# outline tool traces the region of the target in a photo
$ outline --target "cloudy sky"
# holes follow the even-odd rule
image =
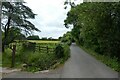
[[[36,18],[33,20],[31,20],[34,25],[42,31],[40,32],[34,32],[34,34],[39,35],[40,39],[42,37],[50,37],[57,38],[61,36],[68,31],[72,30],[71,29],[70,27],[70,29],[66,29],[64,25],[64,21],[66,17],[66,15],[69,10],[70,9],[65,10],[64,7],[64,1],[66,0],[23,0],[28,3],[25,4],[30,7],[33,11],[36,15],[37,14]],[[77,0],[76,3],[78,3],[82,2],[82,0]]]

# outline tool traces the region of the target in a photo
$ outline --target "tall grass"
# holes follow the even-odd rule
[[[4,53],[2,53],[2,67],[11,67],[11,63],[12,59],[11,60],[12,56],[11,53],[12,55],[12,51],[8,48],[6,48]]]
[[[30,71],[32,72],[44,70],[50,69],[55,67],[58,65],[54,66],[54,65],[58,63],[60,63],[60,64],[65,62],[69,57],[69,54],[70,50],[68,45],[62,45],[62,46],[64,50],[64,57],[60,58],[60,59],[56,57],[55,53],[54,51],[46,53],[48,52],[44,51],[38,51],[40,50],[35,51],[35,52],[28,49],[27,51],[26,48],[22,46],[22,43],[17,43],[16,47],[17,45],[15,60],[15,68],[22,68],[24,70]],[[3,53],[3,67],[11,67],[12,55],[12,50],[8,48],[6,48],[5,51],[5,53]],[[42,46],[46,46],[56,49],[54,48],[58,45],[54,45],[54,43],[49,43],[51,44],[47,43],[42,44],[44,43],[35,43],[38,45]],[[23,64],[26,64],[26,66],[23,66]]]
[[[2,53],[0,53],[0,68],[2,65]]]
[[[46,70],[50,68],[56,61],[56,59],[54,55],[55,54],[50,53],[52,54],[46,54],[37,52],[33,54],[34,53],[31,53],[27,52],[29,53],[25,52],[30,55],[27,55],[29,56],[24,57],[24,63],[27,64],[26,70],[29,71],[35,72],[36,71]]]

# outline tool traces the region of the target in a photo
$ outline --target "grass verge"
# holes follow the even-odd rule
[[[2,53],[0,53],[0,67],[2,67]]]
[[[94,51],[90,49],[86,49],[85,47],[81,46],[79,47],[81,48],[86,52],[90,54],[96,58],[98,60],[102,62],[113,69],[114,70],[118,72],[120,72],[120,63],[119,63],[117,58],[115,57],[111,58],[111,57],[99,54]]]

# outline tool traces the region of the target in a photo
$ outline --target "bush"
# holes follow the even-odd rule
[[[70,56],[70,49],[69,45],[65,44],[60,44],[56,46],[55,50],[55,54],[58,59],[62,59],[62,63],[64,63]]]
[[[64,57],[64,47],[63,49],[62,44],[58,44],[55,49],[55,54],[57,58],[61,58]]]
[[[64,45],[64,61],[66,61],[70,56],[70,47],[68,45]]]
[[[65,43],[70,46],[72,42],[69,40]]]
[[[6,48],[4,53],[2,53],[2,66],[5,67],[3,66],[10,67],[11,67],[11,63],[12,59],[11,60],[12,56],[12,52],[11,49],[7,48]]]
[[[21,42],[21,45],[17,44],[15,59],[15,67],[18,68],[22,68],[24,70],[30,71],[32,72],[44,70],[50,69],[56,67],[60,64],[65,62],[69,57],[70,56],[69,52],[70,54],[70,49],[68,45],[66,44],[60,44],[56,45],[52,44],[54,45],[50,44],[43,44],[40,46],[44,46],[43,47],[47,45],[50,47],[48,48],[54,48],[55,46],[55,50],[51,52],[47,53],[43,51],[43,52],[38,50],[33,53],[33,52],[30,51],[34,49],[28,47],[32,44],[30,43],[24,43],[23,46]],[[2,56],[3,56],[3,66],[8,67],[12,66],[11,65],[12,50],[8,48],[6,48],[5,51]],[[24,64],[25,66],[22,65]],[[33,43],[32,45],[34,45]]]
[[[23,45],[23,50],[27,51],[25,50],[31,51],[35,51],[36,43],[29,42],[27,43],[23,43],[22,47]]]
[[[29,53],[29,54],[26,58],[25,62],[27,65],[27,66],[26,70],[29,71],[35,72],[36,71],[46,70],[52,68],[53,68],[54,65],[58,63],[60,64],[57,65],[55,66],[57,66],[62,63],[64,63],[70,56],[70,49],[68,45],[62,44],[58,44],[55,49],[55,53],[45,53],[47,54],[43,53],[36,52],[34,53]],[[26,54],[29,52],[25,52]]]
[[[12,50],[9,48],[5,48],[5,51],[2,55],[2,66],[5,67],[11,67],[12,57]],[[15,54],[15,67],[20,67],[20,65],[24,56],[23,57],[21,53],[23,53],[21,51],[22,47],[17,45],[16,51]]]
[[[70,46],[72,42],[72,40],[62,39],[61,42]]]
[[[50,68],[55,62],[56,64],[56,60],[54,54],[50,53],[51,54],[39,53],[30,53],[27,57],[26,62],[25,60],[25,64],[27,64],[27,66],[26,70],[29,71],[33,71],[31,72],[37,71],[46,70]]]

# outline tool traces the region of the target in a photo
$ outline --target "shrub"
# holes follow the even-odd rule
[[[70,50],[68,45],[66,44],[57,44],[59,45],[53,44],[36,44],[42,46],[43,46],[43,47],[47,45],[48,47],[49,45],[49,48],[54,48],[55,46],[55,50],[48,53],[47,53],[43,51],[38,52],[40,51],[38,50],[34,52],[34,53],[30,51],[34,49],[28,48],[31,46],[29,45],[33,45],[35,44],[27,43],[23,43],[23,46],[21,42],[21,47],[18,43],[16,46],[17,46],[16,50],[15,61],[15,67],[19,68],[17,67],[24,69],[22,70],[32,71],[32,72],[44,70],[50,69],[56,67],[60,64],[65,62],[69,57],[70,53],[69,55]],[[7,49],[6,47],[5,52],[3,55],[4,59],[3,57],[3,66],[8,67],[12,66],[11,65],[12,50],[8,48]],[[25,64],[26,66],[24,67],[21,65]],[[51,50],[53,49],[49,49]]]
[[[64,60],[67,60],[70,56],[70,47],[68,45],[64,45]]]
[[[68,43],[66,44],[70,46],[72,42],[69,40],[65,43]]]
[[[46,70],[50,68],[55,62],[56,60],[54,54],[50,53],[51,54],[39,53],[30,53],[27,57],[26,61],[24,62],[27,64],[27,68],[25,68],[29,71],[33,71],[34,72],[35,71]]]
[[[62,44],[58,44],[55,49],[55,54],[57,58],[61,58],[64,57],[64,47],[63,49]]]
[[[35,51],[36,43],[29,42],[27,43],[23,43],[23,44],[22,47],[23,45],[23,50],[34,51]]]
[[[9,48],[5,48],[5,51],[2,56],[2,63],[3,67],[11,67],[12,57],[12,50]],[[23,57],[21,53],[23,53],[21,51],[22,47],[17,45],[16,51],[15,54],[15,67],[19,67],[21,63],[24,56]]]
[[[12,52],[11,49],[7,48],[6,48],[4,53],[2,53],[2,66],[4,67],[5,66],[10,67],[11,65],[11,64],[12,58],[11,60],[12,54],[11,56]]]

